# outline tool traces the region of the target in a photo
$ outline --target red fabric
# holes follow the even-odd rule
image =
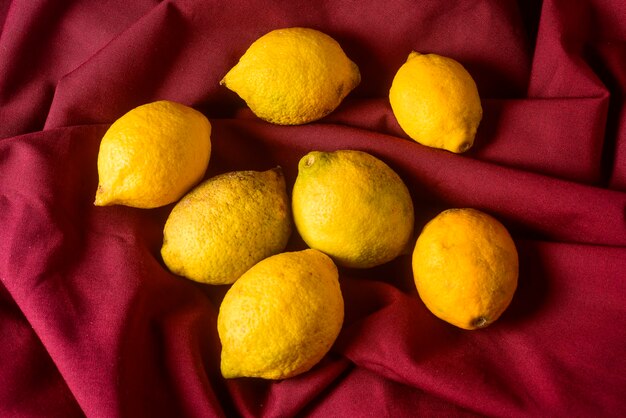
[[[82,2],[81,1],[0,1],[0,416],[104,417],[321,416],[622,416],[626,411],[626,95],[626,3],[620,0],[468,1],[229,1],[191,0]],[[239,169],[268,169],[280,163],[291,188],[299,158],[310,150],[357,149],[368,151],[390,164],[406,180],[415,203],[418,229],[440,210],[451,207],[477,207],[499,218],[511,232],[521,254],[519,287],[512,304],[498,322],[484,330],[468,332],[439,321],[426,310],[413,287],[409,254],[369,271],[339,269],[347,319],[338,340],[324,360],[308,373],[280,382],[245,379],[224,380],[219,373],[220,346],[216,331],[217,310],[226,288],[199,285],[169,273],[160,258],[163,225],[172,206],[151,210],[116,207],[96,208],[92,204],[97,183],[96,158],[101,137],[111,122],[134,106],[159,99],[176,100],[202,110],[213,123],[213,152],[208,175]],[[308,26],[332,35],[362,70],[362,82],[333,114],[318,122],[298,127],[273,126],[255,118],[237,96],[217,83],[253,40],[274,28]],[[473,149],[462,156],[430,149],[408,140],[394,119],[386,96],[394,73],[412,50],[448,55],[462,62],[477,81],[485,112]],[[296,233],[288,249],[303,248]]]

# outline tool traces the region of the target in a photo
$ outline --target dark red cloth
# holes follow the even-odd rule
[[[0,1],[0,417],[97,417],[328,416],[382,416],[617,417],[626,414],[626,3],[622,0],[360,1],[230,1],[194,0],[88,1]],[[511,232],[520,254],[519,286],[511,307],[488,329],[470,332],[445,324],[427,311],[413,287],[409,254],[371,270],[339,269],[347,316],[341,334],[329,354],[311,372],[279,382],[245,379],[224,380],[219,373],[220,345],[216,330],[217,310],[226,288],[200,285],[168,273],[159,254],[164,222],[172,206],[152,210],[92,206],[97,182],[96,158],[101,137],[110,123],[134,106],[160,99],[180,101],[204,112],[213,124],[213,152],[207,176],[238,169],[268,169],[280,163],[291,188],[299,158],[310,150],[357,149],[368,151],[393,167],[408,184],[415,204],[418,230],[439,211],[451,207],[475,207],[496,216]],[[218,84],[254,39],[273,29],[292,26],[314,27],[334,37],[361,69],[362,82],[335,112],[316,123],[294,127],[274,126],[256,119],[235,94]],[[387,96],[393,75],[412,50],[448,55],[460,61],[476,79],[485,112],[473,149],[462,155],[426,148],[406,138],[392,115]],[[303,247],[295,233],[288,249]]]

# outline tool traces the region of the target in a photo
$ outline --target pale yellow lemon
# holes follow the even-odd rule
[[[332,152],[313,151],[304,156],[299,162],[298,173],[292,192],[292,207],[295,224],[300,235],[308,245],[329,255],[340,265],[358,268],[366,268],[376,266],[392,260],[407,250],[413,233],[414,213],[411,197],[407,187],[397,173],[381,160],[365,152],[353,150],[340,150]]]
[[[260,260],[283,251],[290,236],[292,224],[284,177],[280,167],[266,171],[240,171],[223,174],[209,179],[199,185],[181,199],[172,210],[165,224],[161,254],[166,265],[174,273],[202,283],[215,284],[231,284],[248,269]]]

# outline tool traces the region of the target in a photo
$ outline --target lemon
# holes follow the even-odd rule
[[[338,43],[331,37],[319,31],[307,28],[294,27],[274,30],[257,39],[244,54],[236,65],[228,72],[220,83],[236,93],[245,101],[255,115],[262,119],[275,124],[288,125],[304,124],[321,118],[334,110],[351,90],[360,83],[360,73],[357,65],[348,58]]]
[[[219,337],[222,345],[221,360],[221,370],[224,377],[258,377],[268,379],[281,379],[291,377],[309,370],[325,356],[338,336],[343,323],[344,313],[344,304],[338,280],[337,268],[329,257],[316,250],[310,249],[304,251],[282,253],[263,260],[246,272],[227,292],[220,306],[217,323]]]
[[[169,101],[157,101],[134,108],[113,123],[102,138],[97,159],[99,182],[95,198],[95,205],[100,206],[119,204],[142,208],[150,208],[162,206],[176,201],[186,192],[203,178],[209,162],[211,151],[211,125],[207,118],[201,113],[187,106]]]
[[[166,266],[174,273],[202,283],[215,284],[231,284],[248,269],[262,259],[282,251],[286,247],[292,228],[289,206],[284,177],[280,167],[266,171],[236,171],[212,177],[199,185],[181,199],[172,210],[164,226],[164,235],[161,253]]]
[[[401,128],[414,140],[424,145],[459,153],[466,151],[473,145],[476,132],[482,117],[482,109],[479,94],[474,80],[461,64],[453,59],[435,54],[423,54],[411,52],[407,60],[398,70],[393,80],[389,95],[392,110]]]
[[[514,242],[505,227],[493,217],[475,209],[448,209],[427,223],[417,240],[412,259],[414,278],[419,295],[428,309],[436,316],[452,324],[465,329],[483,328],[494,322],[505,311],[512,299],[517,286],[518,274],[518,256]]]
[[[412,200],[408,190],[400,177],[384,162],[365,152],[353,150],[341,150],[333,152],[312,151],[300,160],[292,195],[292,207],[295,224],[300,235],[308,245],[329,255],[340,265],[358,268],[368,268],[388,262],[406,250],[413,233],[414,215]]]

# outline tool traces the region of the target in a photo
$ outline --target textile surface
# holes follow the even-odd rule
[[[0,417],[87,417],[483,416],[506,417],[546,416],[609,417],[626,414],[626,3],[620,0],[448,1],[372,0],[221,2],[213,0],[1,1],[0,7]],[[453,207],[474,207],[497,217],[510,231],[520,254],[519,285],[511,306],[495,324],[480,331],[464,331],[429,314],[413,287],[410,254],[368,271],[339,268],[346,313],[343,329],[328,355],[313,370],[288,380],[222,379],[219,370],[220,345],[216,329],[217,311],[227,287],[201,285],[169,273],[160,256],[163,225],[173,205],[151,210],[93,206],[97,180],[96,160],[101,137],[113,121],[135,106],[160,99],[175,100],[200,110],[211,120],[213,151],[206,177],[233,170],[263,170],[282,165],[290,191],[296,176],[298,160],[310,150],[359,149],[379,157],[400,174],[411,192],[416,211],[416,232],[439,211]],[[271,125],[256,118],[236,95],[218,83],[254,40],[273,29],[294,26],[314,27],[334,37],[360,69],[363,81],[334,112],[316,123],[292,127]],[[462,156],[425,147],[407,138],[396,122],[387,99],[392,78],[411,50],[450,56],[463,64],[476,80],[485,113],[473,148]],[[304,247],[295,232],[287,250]]]

